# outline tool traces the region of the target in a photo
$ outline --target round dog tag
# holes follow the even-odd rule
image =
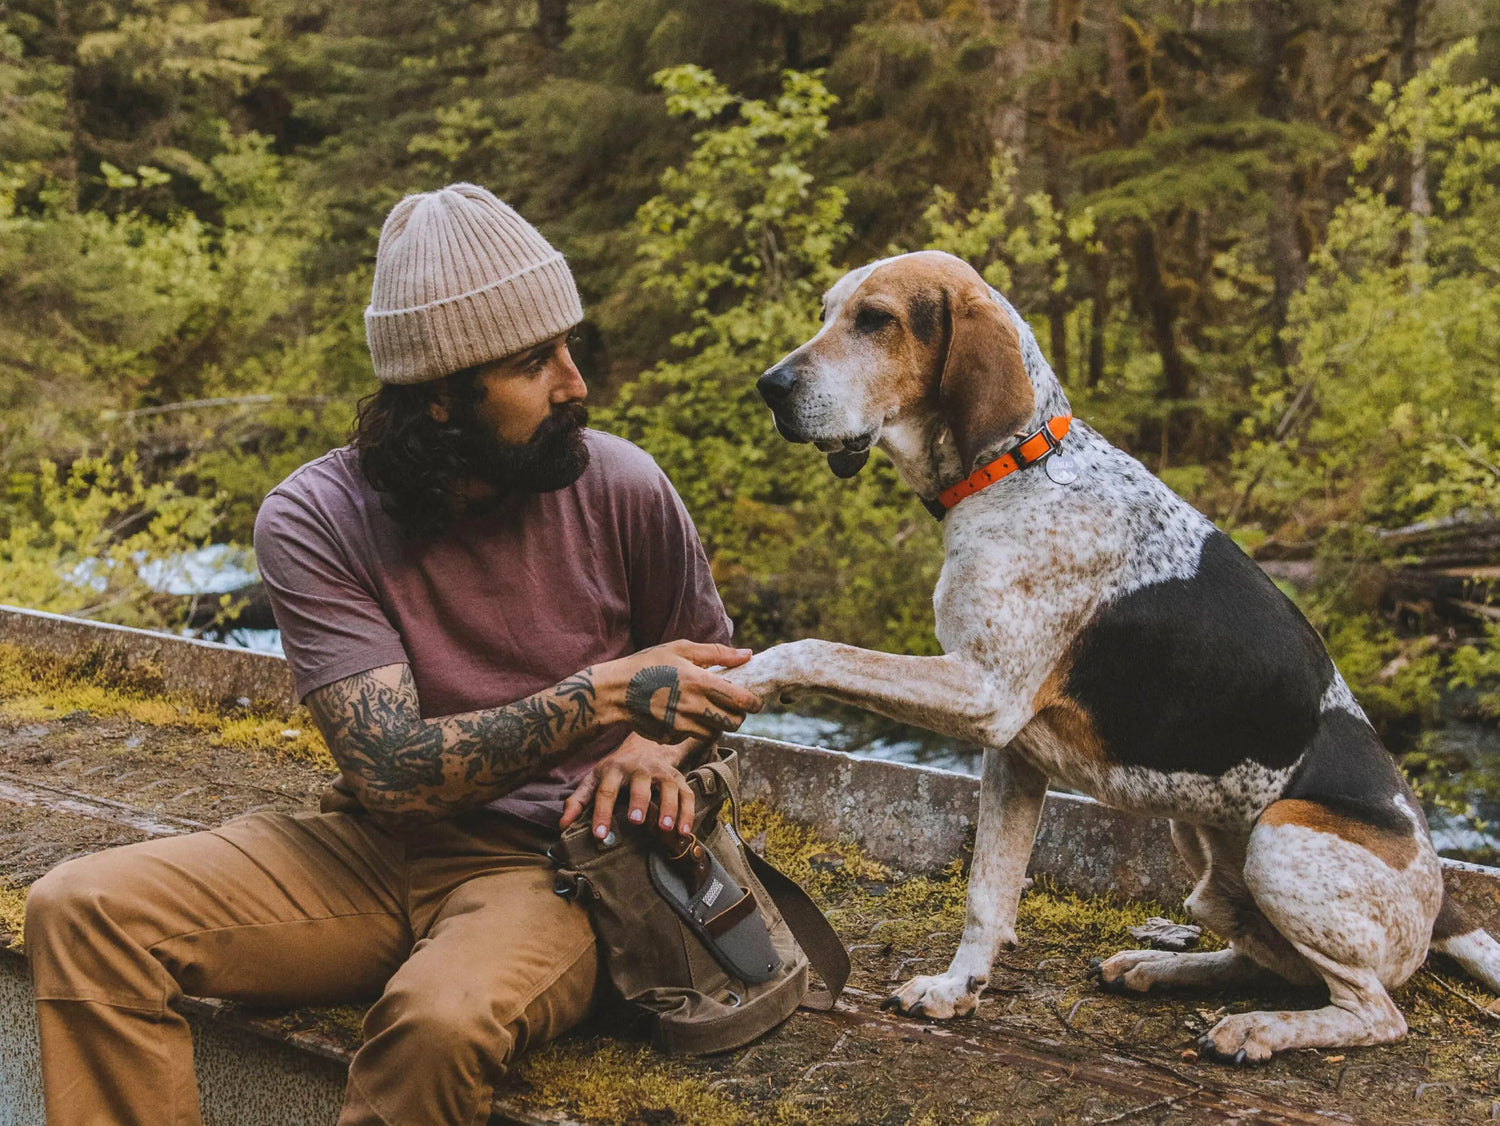
[[[1061,452],[1055,452],[1043,462],[1045,470],[1050,479],[1056,483],[1063,485],[1071,484],[1078,479],[1079,473],[1077,464],[1068,454]]]

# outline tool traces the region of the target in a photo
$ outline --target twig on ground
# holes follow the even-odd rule
[[[1459,999],[1474,1010],[1481,1016],[1493,1022],[1500,1022],[1500,1015],[1486,1008],[1456,988],[1444,981],[1430,970],[1424,970],[1426,977],[1438,985],[1442,990]]]

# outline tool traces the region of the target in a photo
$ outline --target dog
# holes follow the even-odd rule
[[[1048,782],[1054,779],[1114,807],[1170,818],[1172,839],[1196,881],[1185,908],[1229,943],[1220,952],[1121,951],[1090,970],[1107,990],[1226,986],[1269,970],[1294,985],[1327,986],[1329,1005],[1313,1010],[1227,1015],[1198,1042],[1203,1058],[1243,1064],[1296,1048],[1376,1044],[1402,1038],[1407,1024],[1386,991],[1406,980],[1435,948],[1500,992],[1500,945],[1445,896],[1440,867],[1420,805],[1307,620],[1229,538],[1135,460],[1077,420],[1025,320],[964,261],[933,251],[882,259],[847,274],[824,295],[822,328],[757,380],[781,437],[816,445],[837,477],[853,476],[878,446],[943,525],[945,559],[933,598],[942,657],[897,656],[811,639],[772,647],[726,676],[770,701],[817,693],[984,747],[978,822],[961,944],[945,974],[913,977],[885,1006],[940,1020],[974,1012],[1000,946],[1014,943],[1016,912]]]

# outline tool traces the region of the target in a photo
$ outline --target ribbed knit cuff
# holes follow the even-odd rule
[[[477,290],[416,307],[389,311],[365,310],[365,326],[376,376],[384,383],[411,384],[441,378],[459,370],[510,356],[567,331],[582,321],[583,311],[574,280],[561,254],[555,254],[544,261]]]

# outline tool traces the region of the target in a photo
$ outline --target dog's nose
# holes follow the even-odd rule
[[[762,374],[757,383],[757,389],[767,404],[773,408],[785,402],[790,396],[797,382],[796,374],[787,365],[779,365]]]

